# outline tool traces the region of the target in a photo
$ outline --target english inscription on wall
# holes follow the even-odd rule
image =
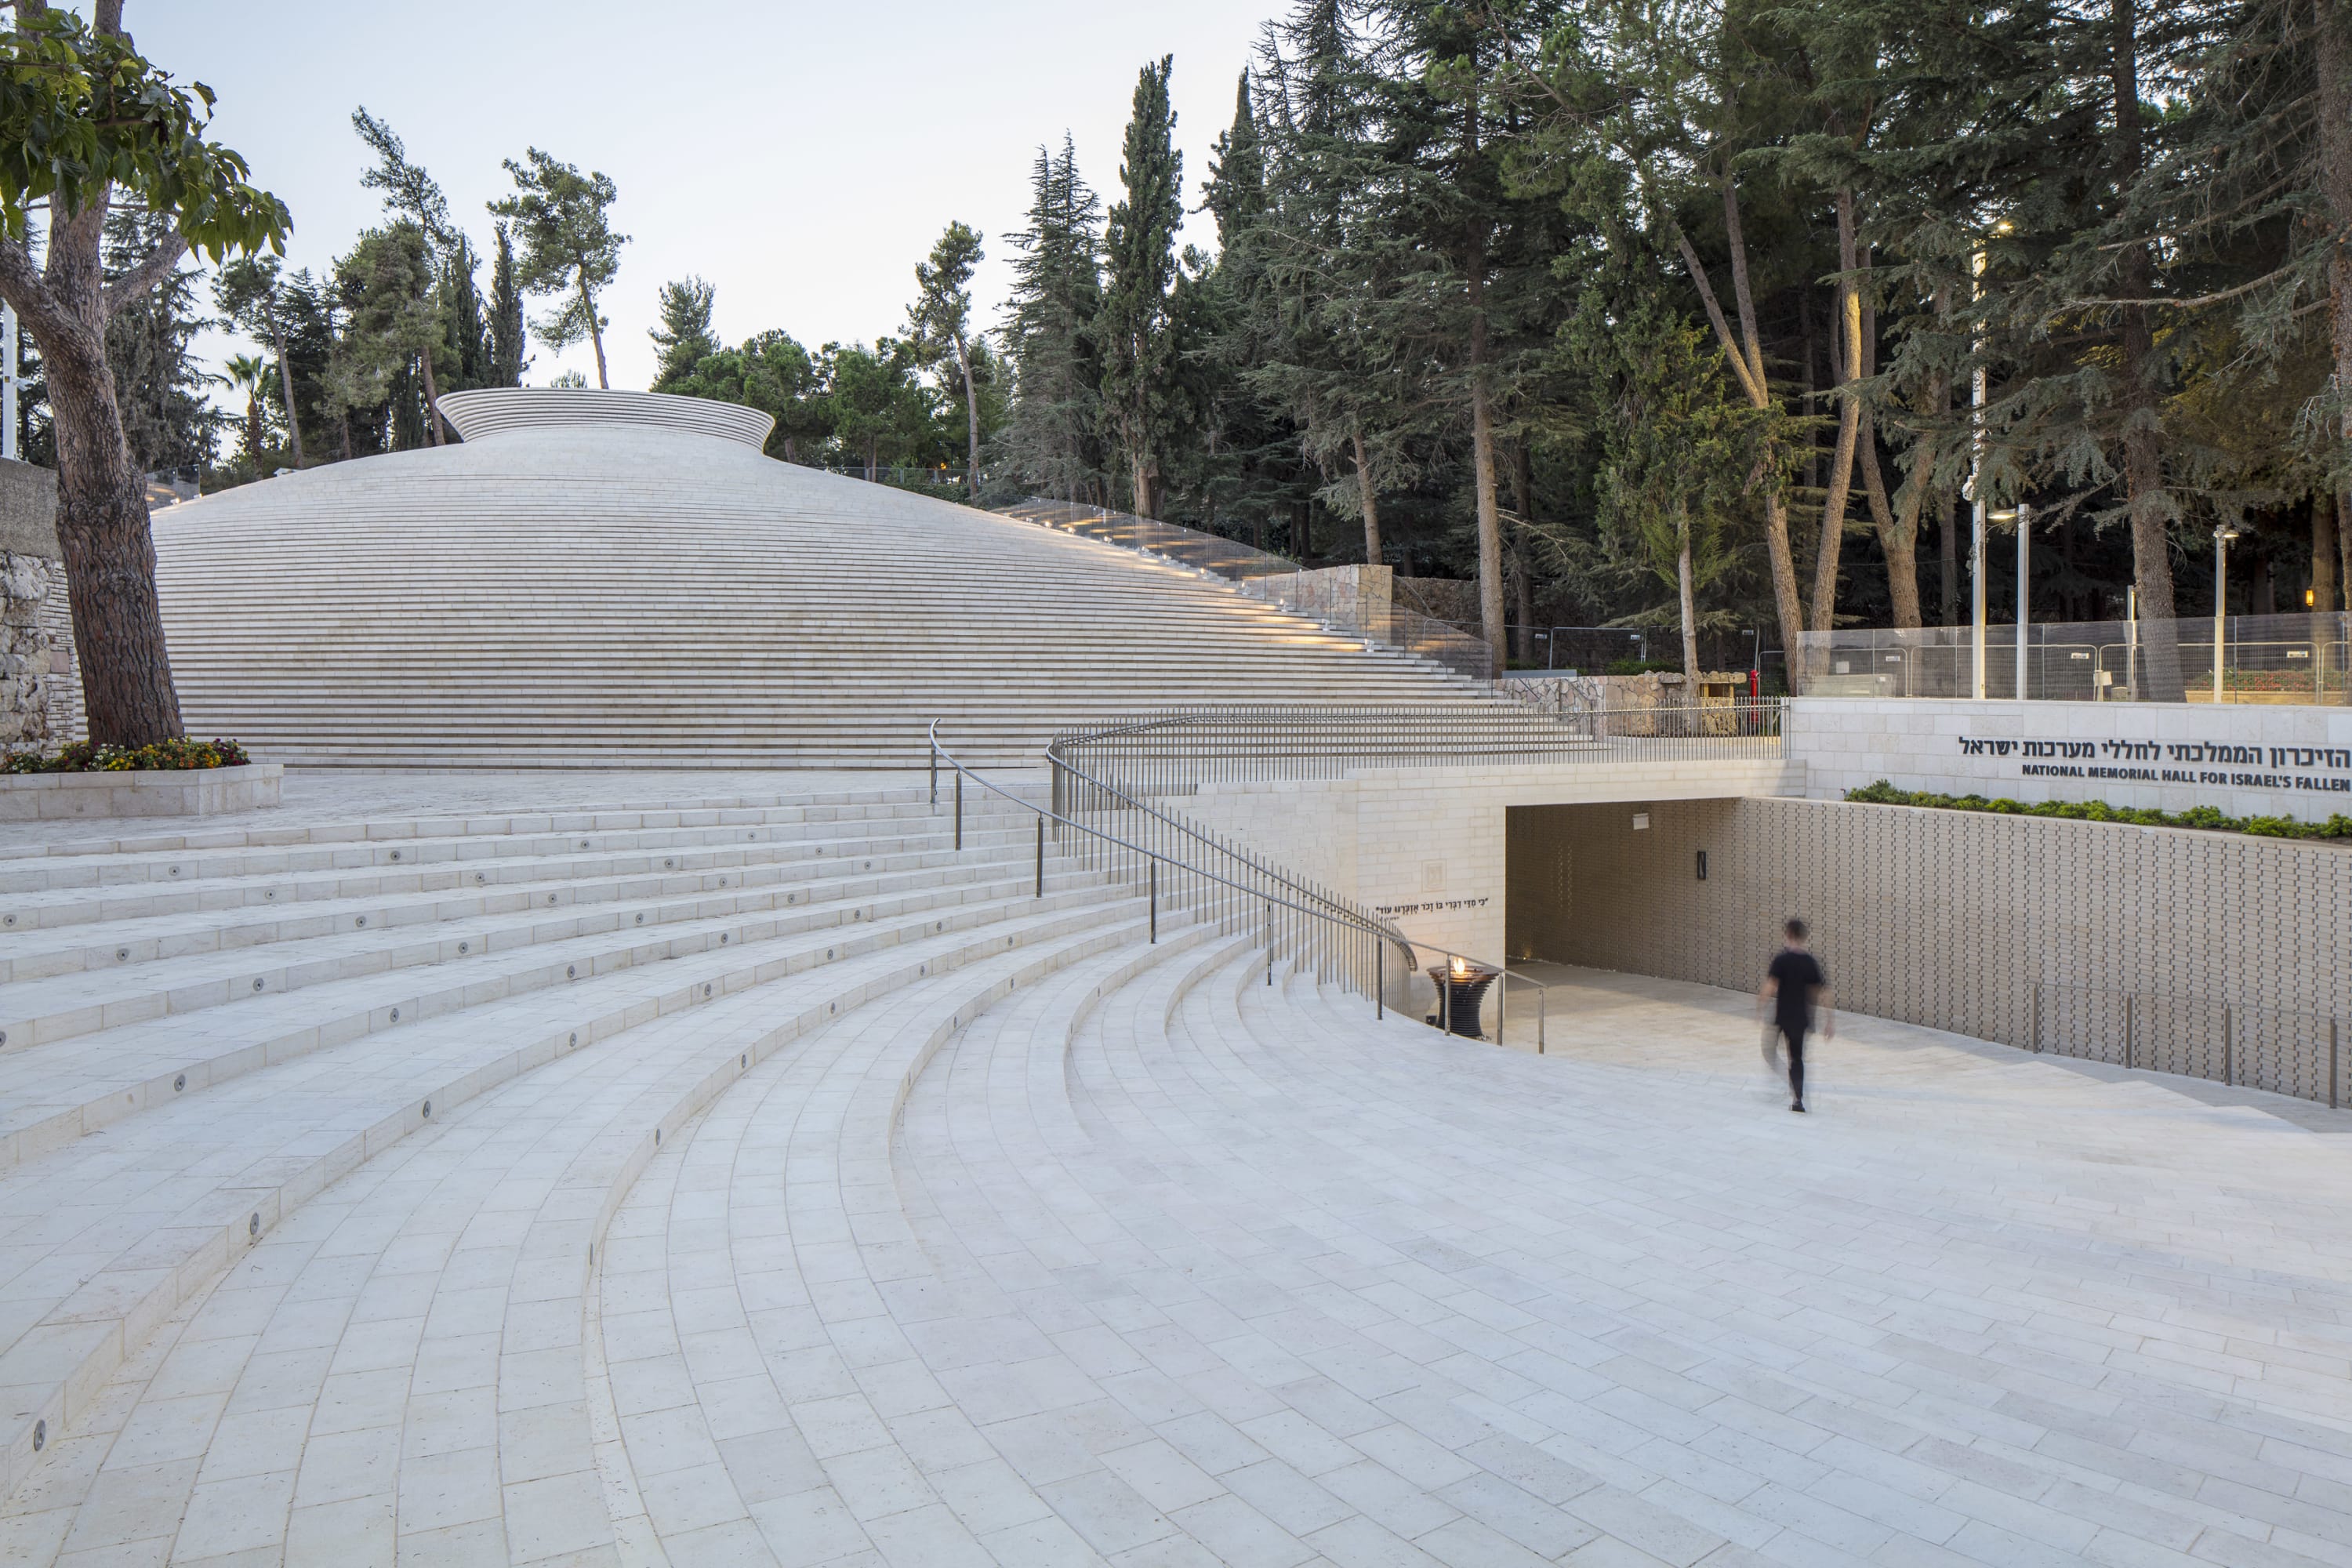
[[[1964,757],[2019,758],[2018,776],[2065,778],[2352,795],[2352,748],[2247,745],[2200,742],[2173,742],[2138,740],[2069,741],[1957,738],[1957,745]]]

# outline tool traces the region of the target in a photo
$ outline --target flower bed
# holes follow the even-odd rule
[[[1899,789],[1885,780],[1847,791],[1844,799],[1855,802],[2116,823],[2128,825],[2209,829],[2272,837],[2336,840],[2352,839],[2352,816],[2336,813],[2321,823],[2273,816],[2231,817],[2212,807],[2196,807],[2177,814],[2151,808],[2116,807],[2102,802],[2024,802],[1971,795],[1959,796]]]
[[[249,765],[250,759],[238,742],[223,739],[202,741],[184,736],[130,750],[86,742],[70,742],[54,753],[24,752],[6,757],[3,771],[13,774],[43,773],[112,773],[141,771],[191,771]]]

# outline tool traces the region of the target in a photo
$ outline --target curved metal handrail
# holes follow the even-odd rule
[[[1378,1013],[1385,1015],[1385,965],[1379,958],[1391,943],[1401,949],[1408,975],[1419,961],[1413,944],[1393,927],[1352,909],[1200,834],[1188,824],[1156,814],[1222,854],[1239,860],[1254,874],[1315,900],[1307,903],[1216,871],[1189,859],[1109,832],[1062,812],[1057,805],[1041,805],[1014,795],[967,765],[944,746],[939,735],[940,719],[929,725],[931,774],[929,800],[938,805],[938,767],[944,762],[956,779],[957,847],[961,847],[961,781],[968,777],[982,789],[1036,816],[1037,823],[1037,888],[1042,897],[1045,873],[1045,827],[1049,822],[1084,836],[1109,850],[1140,858],[1146,865],[1150,888],[1151,939],[1157,941],[1160,868],[1164,865],[1186,877],[1222,888],[1265,917],[1269,984],[1279,937],[1275,911],[1280,910],[1331,929],[1332,932],[1368,941],[1373,955],[1373,980],[1369,991]],[[1294,949],[1308,946],[1292,934]]]
[[[1055,771],[1055,800],[1057,812],[1064,796],[1063,778],[1066,776],[1179,834],[1240,858],[1256,869],[1386,933],[1406,956],[1409,973],[1418,965],[1415,944],[1391,922],[1349,908],[1345,901],[1307,889],[1270,867],[1260,867],[1184,817],[1139,800],[1122,788],[1087,773],[1072,759],[1072,749],[1107,739],[1195,725],[1213,715],[1181,711],[1055,735],[1046,751]],[[1496,978],[1504,989],[1498,996],[1498,1041],[1507,1019],[1507,990],[1513,979],[1536,990],[1538,996],[1538,1053],[1544,1054],[1548,997],[1548,984],[1507,964],[1491,963],[1428,943],[1446,963],[1431,974],[1461,973],[1457,965],[1470,965]],[[1433,980],[1439,997],[1439,1028],[1452,1034],[1452,985]],[[1079,823],[1089,832],[1101,831]]]
[[[1088,835],[1105,844],[1153,861],[1180,867],[1187,873],[1223,886],[1248,898],[1313,917],[1345,922],[1360,934],[1382,936],[1398,946],[1410,964],[1418,961],[1414,945],[1393,926],[1353,911],[1304,888],[1273,868],[1248,861],[1237,852],[1202,837],[1213,848],[1244,858],[1256,871],[1319,900],[1323,907],[1280,898],[1116,835],[1010,793],[959,760],[940,743],[937,732],[940,721],[933,720],[929,729],[932,756],[983,788],[1039,817]],[[1153,813],[1166,822],[1197,837],[1202,837],[1192,826],[1165,814]],[[1080,773],[1079,777],[1108,794],[1121,794]],[[937,788],[934,775],[930,803],[937,805]]]

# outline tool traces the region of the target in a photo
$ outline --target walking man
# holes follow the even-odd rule
[[[1816,1022],[1815,1008],[1820,1008],[1818,1021],[1823,1038],[1833,1037],[1834,1028],[1826,974],[1807,947],[1808,930],[1803,921],[1792,918],[1786,922],[1784,949],[1772,960],[1759,993],[1759,1016],[1769,1016],[1789,1049],[1788,1072],[1793,1113],[1805,1111],[1803,1052],[1806,1035]]]

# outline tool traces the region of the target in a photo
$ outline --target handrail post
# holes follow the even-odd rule
[[[1035,897],[1042,898],[1044,893],[1045,835],[1045,817],[1041,814],[1036,820],[1035,859]]]
[[[1265,984],[1268,988],[1272,988],[1275,962],[1274,946],[1275,923],[1272,900],[1268,899],[1265,902],[1265,928],[1266,975]]]
[[[960,767],[955,775],[954,791],[954,849],[960,852],[963,847],[963,800],[962,773]]]
[[[1384,978],[1385,940],[1375,931],[1374,935],[1375,957],[1375,986],[1376,1021],[1384,1021]]]
[[[2233,1065],[2233,1024],[2231,1005],[2224,1002],[2223,1006],[2223,1068],[2222,1080],[2226,1086],[2234,1084]]]
[[[2331,1110],[2339,1108],[2338,1091],[2340,1063],[2339,1040],[2339,1021],[2332,1016],[2329,1021],[2329,1105]]]
[[[1149,904],[1150,942],[1157,944],[1157,907],[1158,859],[1155,856],[1150,862],[1149,872]]]
[[[938,749],[934,740],[929,750],[929,805],[935,809],[937,803],[937,780]]]

